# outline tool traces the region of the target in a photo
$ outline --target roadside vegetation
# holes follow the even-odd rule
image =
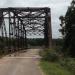
[[[64,68],[66,67],[63,67],[58,63],[45,61],[41,61],[40,65],[45,74],[46,75],[75,75],[73,74],[68,70]]]
[[[75,75],[75,59],[67,56],[68,57],[64,56],[64,55],[60,50],[56,49],[52,48],[54,49],[50,49],[42,50],[40,53],[40,54],[42,57],[41,61],[40,62],[40,66],[41,68],[45,74],[46,75]],[[59,49],[61,49],[60,47]]]
[[[46,49],[41,51],[40,54],[42,57],[42,59],[40,63],[41,68],[42,68],[46,75],[75,75],[75,0],[72,0],[71,5],[70,7],[69,5],[69,7],[65,15],[66,16],[60,16],[59,20],[60,18],[61,21],[61,25],[60,23],[61,29],[58,30],[61,32],[62,36],[62,41],[58,39],[57,38],[57,42],[56,40],[53,42],[57,44],[52,46],[54,47],[51,49]]]

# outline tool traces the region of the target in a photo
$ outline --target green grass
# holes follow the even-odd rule
[[[74,75],[72,73],[60,65],[59,63],[53,62],[42,61],[41,60],[40,65],[45,74],[46,75]]]

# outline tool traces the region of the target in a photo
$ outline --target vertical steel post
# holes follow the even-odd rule
[[[18,22],[17,20],[18,24],[17,22],[18,26],[18,51],[19,49],[19,19],[17,17]]]
[[[44,28],[45,28],[44,34],[45,40],[46,49],[47,48],[51,48],[52,42],[52,36],[51,32],[52,34],[51,27],[51,17],[50,19],[51,15],[48,13],[51,13],[49,8],[46,8],[45,13],[46,13],[45,22]]]
[[[8,53],[10,51],[11,43],[11,41],[10,43],[11,39],[10,36],[11,38],[10,31],[11,31],[10,28],[10,20],[11,22],[10,15],[10,9],[8,10],[9,20],[9,39],[8,37],[9,41],[8,39],[9,43],[8,46],[9,50]]]
[[[53,47],[52,46],[52,34],[51,21],[51,9],[48,13],[48,40],[49,48]]]

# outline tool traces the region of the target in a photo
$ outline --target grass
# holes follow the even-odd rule
[[[41,60],[40,65],[45,74],[46,75],[73,75],[71,71],[70,73],[70,71],[66,69],[58,63],[56,62],[50,62],[46,61],[42,61]]]
[[[64,55],[61,50],[61,47],[57,47],[55,48],[43,50],[40,52],[39,53],[42,58],[40,62],[40,65],[45,74],[46,75],[75,75],[75,58],[74,58],[67,56],[68,57],[64,56]]]

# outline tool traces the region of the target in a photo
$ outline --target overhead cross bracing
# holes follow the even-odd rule
[[[0,37],[3,44],[2,43],[1,48],[8,48],[10,50],[14,49],[12,50],[18,49],[16,50],[21,49],[25,49],[27,46],[27,36],[31,36],[33,33],[33,37],[35,35],[39,36],[37,35],[41,35],[44,34],[44,38],[45,44],[44,42],[45,46],[51,46],[51,41],[52,37],[51,30],[51,17],[50,8],[46,7],[42,8],[19,8],[13,7],[15,8],[10,7],[8,8],[0,8],[0,33],[1,31],[0,36],[2,37]],[[5,40],[2,40],[3,39]]]

